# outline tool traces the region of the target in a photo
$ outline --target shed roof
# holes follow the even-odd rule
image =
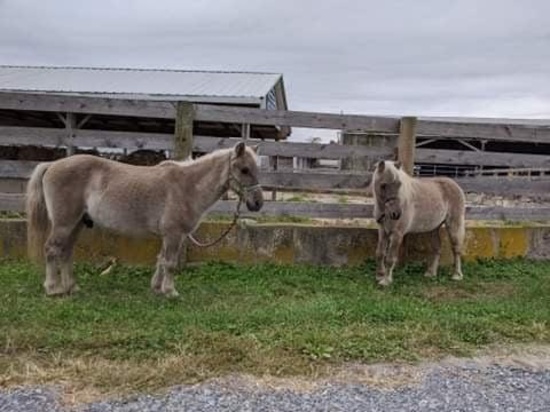
[[[281,97],[271,100],[278,100],[274,108],[283,110],[287,109],[285,93],[281,74],[252,72],[201,71],[178,70],[74,67],[16,66],[0,65],[0,91],[15,91],[64,94],[95,95],[144,99],[149,100],[184,100],[202,103],[244,104],[267,108],[268,94],[275,93]]]

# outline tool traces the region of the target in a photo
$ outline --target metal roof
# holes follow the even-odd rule
[[[118,97],[136,97],[149,100],[188,100],[196,102],[206,102],[265,105],[266,97],[277,85],[284,96],[282,74],[249,72],[198,71],[143,69],[95,68],[73,67],[13,66],[0,65],[0,91],[47,92],[59,94],[89,94]]]

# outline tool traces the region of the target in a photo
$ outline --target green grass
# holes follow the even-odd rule
[[[380,289],[374,282],[374,267],[371,262],[356,268],[339,269],[320,267],[263,265],[245,266],[216,263],[188,269],[177,277],[177,286],[181,296],[173,301],[152,295],[148,288],[152,268],[117,266],[109,275],[99,276],[100,271],[90,265],[77,265],[76,271],[81,290],[77,295],[66,298],[44,297],[40,273],[28,263],[4,261],[0,267],[0,384],[36,382],[36,376],[28,373],[30,363],[42,371],[40,382],[61,380],[66,374],[100,387],[112,387],[117,371],[125,371],[125,384],[130,388],[148,388],[199,380],[232,372],[286,376],[317,373],[325,367],[346,362],[410,361],[449,354],[466,355],[475,349],[495,344],[550,343],[550,263],[517,260],[508,262],[490,261],[466,264],[464,282],[452,282],[445,267],[436,280],[422,278],[423,266],[409,265],[395,272],[395,283],[388,289]],[[143,368],[158,369],[161,363],[166,372],[144,379]]]

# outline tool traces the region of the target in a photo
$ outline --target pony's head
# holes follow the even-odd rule
[[[259,183],[259,169],[257,163],[257,146],[248,148],[244,142],[238,142],[232,150],[230,161],[230,179],[229,177],[230,188],[239,195],[240,199],[246,203],[248,210],[253,211],[259,211],[263,205],[263,191]]]
[[[373,178],[373,186],[375,198],[383,207],[383,214],[390,217],[393,220],[398,220],[402,214],[400,198],[399,194],[402,184],[401,176],[402,172],[400,162],[384,161],[379,161],[376,166]]]

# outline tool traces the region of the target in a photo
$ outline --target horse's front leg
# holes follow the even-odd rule
[[[403,232],[396,230],[389,233],[389,242],[385,257],[385,263],[387,272],[384,277],[379,280],[379,284],[382,286],[386,286],[390,285],[393,281],[393,271],[397,261],[399,253],[399,249],[403,239]]]
[[[174,283],[174,275],[178,266],[181,247],[183,241],[181,232],[163,236],[163,245],[161,255],[157,266],[158,276],[156,271],[153,277],[153,281],[157,275],[157,281],[160,277],[162,280],[160,291],[163,294],[167,297],[176,297],[180,295],[175,288]]]
[[[162,249],[157,257],[156,269],[153,276],[151,280],[151,290],[156,294],[160,294],[162,293],[161,289],[164,278],[164,253]]]
[[[385,259],[386,253],[388,246],[388,237],[383,227],[379,227],[378,232],[378,240],[376,252],[376,261],[377,265],[376,272],[376,280],[381,281],[386,276]]]

